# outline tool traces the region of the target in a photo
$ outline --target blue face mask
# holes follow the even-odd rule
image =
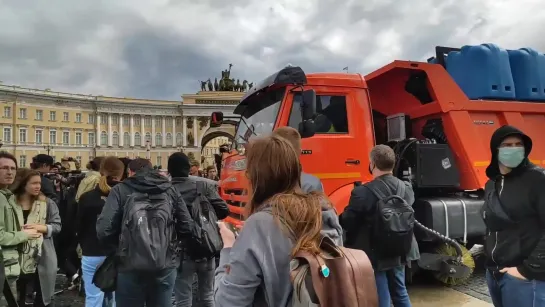
[[[503,147],[499,148],[498,157],[499,162],[505,166],[511,168],[515,168],[520,165],[520,163],[524,160],[525,156],[525,147]]]

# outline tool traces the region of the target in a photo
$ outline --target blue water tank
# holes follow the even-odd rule
[[[515,91],[513,79],[509,62],[509,56],[506,50],[499,47],[493,44],[484,44],[476,46],[463,46],[460,51],[454,51],[449,53],[446,59],[446,69],[455,81],[470,99],[499,99],[503,100],[508,99],[512,100],[515,99]]]
[[[517,100],[536,101],[545,101],[545,55],[541,54],[534,50],[529,48],[523,48],[518,50],[508,50],[510,64],[514,82]]]

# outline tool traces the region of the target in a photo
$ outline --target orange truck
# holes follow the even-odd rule
[[[537,165],[545,165],[545,142],[541,134],[545,132],[545,102],[545,77],[545,56],[530,49],[506,50],[490,44],[477,46],[466,46],[460,49],[436,47],[436,57],[425,62],[395,61],[365,76],[353,73],[306,73],[299,67],[287,67],[271,75],[247,92],[233,112],[240,117],[230,152],[223,155],[220,192],[230,207],[229,223],[238,224],[243,220],[242,209],[247,200],[247,180],[245,176],[245,146],[254,137],[270,133],[277,127],[290,126],[299,130],[303,138],[301,161],[305,171],[322,179],[324,189],[339,213],[347,206],[353,186],[372,180],[369,170],[369,151],[377,144],[387,144],[394,148],[398,159],[394,172],[398,177],[412,182],[416,197],[414,205],[415,217],[419,221],[416,233],[422,256],[416,267],[431,271],[440,280],[448,284],[454,284],[464,280],[472,273],[475,261],[467,249],[481,242],[486,230],[479,212],[483,202],[483,188],[487,179],[485,172],[491,157],[489,141],[494,130],[505,124],[516,126],[533,138],[534,144],[530,159]],[[223,124],[223,113],[214,112],[210,122],[216,126]],[[525,65],[533,60],[542,64],[540,74],[532,70],[535,65]]]

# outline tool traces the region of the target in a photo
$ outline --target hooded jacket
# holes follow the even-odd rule
[[[117,248],[123,218],[124,206],[129,195],[134,192],[153,194],[167,193],[172,199],[172,203],[174,207],[174,217],[176,221],[176,230],[179,238],[197,238],[194,222],[183,199],[178,193],[176,193],[168,179],[162,175],[156,170],[144,169],[139,171],[133,176],[114,186],[109,193],[101,213],[97,219],[96,228],[97,237],[100,243],[107,248]]]
[[[214,289],[215,306],[219,307],[246,306],[288,306],[294,288],[290,280],[290,266],[291,254],[294,243],[270,212],[270,208],[265,207],[260,211],[251,215],[245,222],[244,226],[236,240],[236,244],[231,248],[223,248],[220,253],[220,263],[216,270]],[[334,210],[327,207],[324,202],[322,209],[322,217],[323,221],[321,234],[330,238],[337,244],[342,246],[342,229],[339,224],[337,215]]]
[[[318,177],[302,172],[301,175],[301,188],[304,192],[309,193],[313,191],[315,191],[324,192],[323,185],[321,181]]]
[[[517,267],[518,271],[527,279],[545,281],[545,208],[545,171],[530,162],[528,157],[532,149],[532,139],[513,126],[502,126],[493,133],[490,143],[491,162],[485,171],[489,179],[485,186],[485,202],[481,210],[482,217],[487,227],[487,232],[485,244],[485,251],[487,255],[487,267],[492,270],[499,270],[506,267]],[[498,158],[498,148],[503,140],[510,136],[519,136],[523,141],[525,149],[525,158],[520,165],[504,175],[500,173]]]

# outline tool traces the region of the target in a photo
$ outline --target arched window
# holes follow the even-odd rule
[[[114,131],[112,135],[112,146],[119,146],[119,137],[118,133]]]
[[[161,133],[156,133],[155,140],[156,147],[157,146],[162,146],[162,137]]]
[[[125,146],[130,146],[130,134],[127,132],[125,132],[123,138],[124,147]]]
[[[145,137],[145,142],[150,142],[151,144],[151,134],[150,132],[146,132]]]
[[[177,147],[178,146],[182,146],[183,144],[183,138],[182,133],[177,133],[176,138]]]
[[[108,144],[108,136],[106,132],[104,131],[102,131],[100,136],[101,140],[101,146],[107,146]]]
[[[136,132],[134,136],[134,145],[137,146],[141,146],[141,136],[139,132]]]
[[[172,134],[171,133],[167,133],[166,138],[166,146],[171,146],[169,147],[173,146]]]

